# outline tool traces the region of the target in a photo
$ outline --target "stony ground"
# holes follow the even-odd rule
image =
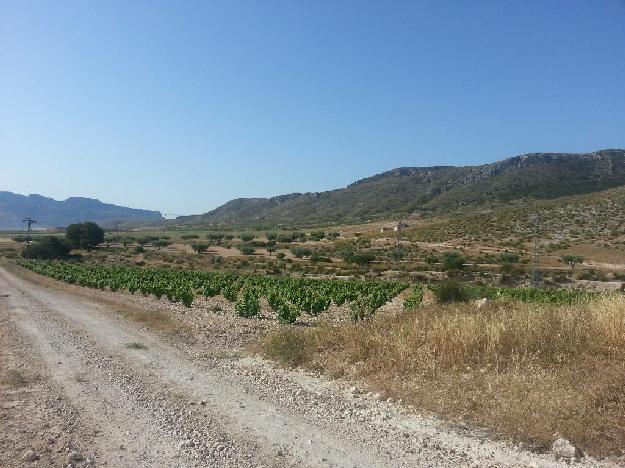
[[[312,467],[529,466],[567,466],[547,454],[532,454],[467,429],[451,429],[435,419],[418,416],[398,402],[386,401],[351,383],[329,381],[318,376],[281,369],[246,352],[246,346],[258,336],[279,325],[270,320],[244,320],[231,316],[227,304],[205,304],[189,309],[140,296],[88,290],[0,267],[0,467],[49,466],[179,467],[183,466],[266,467],[308,466]],[[168,314],[181,327],[157,332],[127,320],[121,312],[137,309]],[[586,460],[578,466],[610,466],[605,462]]]

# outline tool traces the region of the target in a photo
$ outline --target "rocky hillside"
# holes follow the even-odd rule
[[[544,246],[586,243],[591,242],[597,246],[608,244],[612,246],[625,244],[625,186],[603,191],[546,200],[537,200],[521,205],[502,205],[496,209],[464,214],[460,212],[455,215],[433,220],[429,223],[408,229],[406,235],[415,240],[435,242],[458,241],[465,243],[484,243],[495,242],[511,244],[518,241],[527,243],[533,240],[534,230],[533,213],[540,214],[540,230]]]
[[[454,213],[479,208],[491,208],[499,205],[591,193],[625,185],[625,150],[612,149],[583,154],[567,153],[532,153],[506,159],[495,163],[476,166],[454,167],[447,166],[399,168],[358,181],[345,188],[319,193],[298,193],[267,198],[235,199],[205,214],[177,219],[175,224],[198,225],[282,225],[357,222],[371,219],[410,215],[416,212]]]
[[[128,220],[139,221],[158,220],[162,218],[161,212],[129,208],[105,203],[95,199],[76,197],[72,197],[63,201],[59,201],[39,195],[30,195],[26,196],[0,190],[0,229],[21,229],[23,225],[22,221],[26,216],[38,220],[36,227],[55,227],[66,226],[72,223],[86,221],[93,221],[103,224],[112,223],[119,220]]]

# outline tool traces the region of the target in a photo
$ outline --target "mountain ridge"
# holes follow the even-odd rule
[[[58,200],[38,194],[23,195],[7,191],[0,191],[0,229],[21,229],[23,225],[22,220],[26,217],[31,217],[38,221],[36,226],[40,228],[53,227],[63,227],[75,222],[92,221],[102,224],[112,224],[117,221],[125,220],[142,221],[152,221],[162,219],[162,214],[157,211],[137,209],[102,202],[97,199],[82,197],[70,197],[65,200]]]
[[[176,218],[172,223],[195,226],[320,224],[318,223],[360,222],[372,219],[406,216],[414,213],[453,212],[461,209],[487,207],[489,203],[521,202],[525,200],[544,199],[594,192],[625,185],[625,149],[606,149],[587,153],[550,153],[546,152],[528,153],[477,166],[400,167],[358,180],[342,188],[321,192],[294,193],[265,198],[236,198],[204,214]]]

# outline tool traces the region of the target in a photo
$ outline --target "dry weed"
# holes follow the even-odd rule
[[[289,365],[300,365],[325,372],[333,376],[350,376],[365,380],[377,391],[400,398],[424,410],[444,415],[452,419],[463,419],[536,447],[548,448],[556,431],[575,441],[581,448],[597,456],[620,453],[625,442],[625,298],[615,294],[590,303],[573,306],[550,306],[509,302],[494,302],[478,310],[471,304],[434,305],[394,317],[380,316],[369,323],[330,325],[304,330],[292,327],[284,328],[263,340],[258,347],[260,353]]]

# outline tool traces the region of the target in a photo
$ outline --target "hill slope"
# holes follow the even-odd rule
[[[592,242],[597,245],[606,240],[625,245],[625,224],[625,185],[603,191],[546,200],[538,200],[522,205],[502,205],[496,209],[451,216],[440,219],[434,219],[428,224],[412,227],[406,230],[406,236],[415,240],[435,242],[455,241],[487,243],[493,241],[503,241],[520,240],[526,242],[532,242],[534,233],[534,223],[531,216],[534,212],[540,214],[540,231],[544,244]]]
[[[533,153],[510,158],[494,163],[477,166],[454,167],[448,166],[399,168],[358,181],[345,188],[319,193],[297,193],[268,198],[235,199],[205,214],[178,218],[174,224],[201,225],[282,225],[364,221],[370,219],[403,216],[416,212],[455,212],[482,207],[492,207],[504,203],[546,199],[595,192],[625,185],[625,150],[615,149],[580,154],[572,153]]]
[[[22,218],[29,217],[38,220],[37,227],[47,227],[66,226],[72,223],[86,221],[92,221],[105,224],[118,220],[157,220],[162,218],[161,212],[129,208],[105,203],[95,199],[76,197],[71,197],[64,201],[59,201],[39,195],[30,195],[26,196],[0,190],[0,229],[19,229],[23,227]]]

